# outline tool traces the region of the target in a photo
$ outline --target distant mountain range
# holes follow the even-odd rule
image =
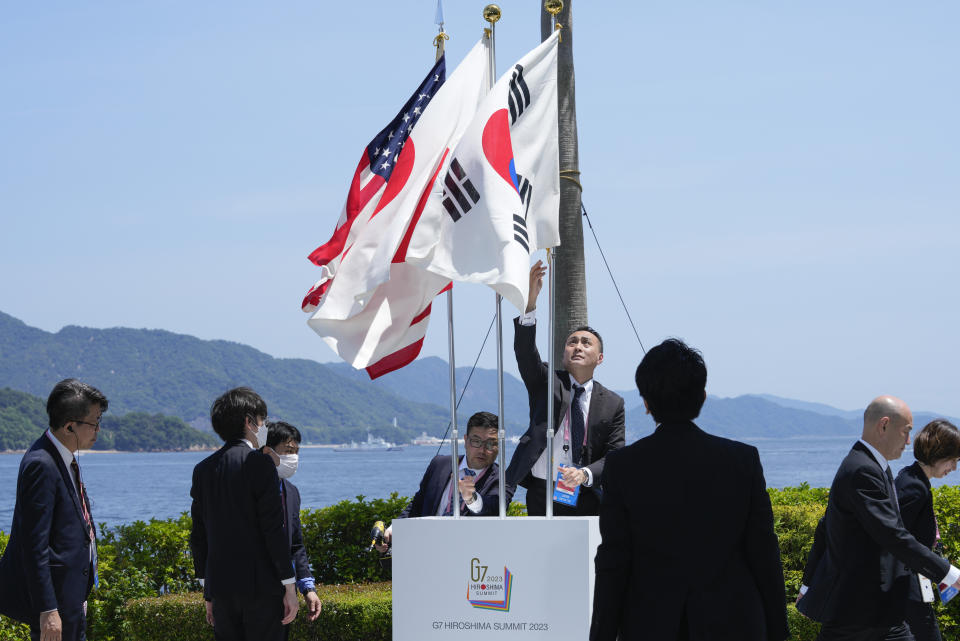
[[[338,443],[365,438],[366,432],[395,441],[405,440],[423,431],[440,437],[449,423],[448,363],[439,358],[427,357],[374,381],[345,363],[321,364],[311,360],[275,358],[241,343],[210,341],[160,330],[115,328],[97,329],[68,326],[55,333],[46,332],[0,312],[0,388],[7,387],[45,399],[54,384],[65,377],[76,376],[100,388],[110,398],[110,415],[137,412],[173,416],[207,431],[210,402],[226,389],[240,385],[250,385],[266,399],[271,417],[281,418],[300,426],[308,442]],[[734,438],[777,438],[807,436],[857,436],[860,431],[860,411],[844,411],[825,405],[767,395],[747,395],[734,398],[709,397],[697,424],[710,432]],[[457,412],[461,430],[470,414],[481,409],[497,413],[496,370],[477,368]],[[528,413],[526,391],[521,381],[507,373],[503,378],[508,433],[517,434],[526,428]],[[628,442],[653,431],[654,425],[634,390],[621,392],[627,407]],[[457,368],[458,398],[471,368]],[[914,414],[917,429],[935,416],[925,411]],[[395,416],[400,427],[392,427]]]

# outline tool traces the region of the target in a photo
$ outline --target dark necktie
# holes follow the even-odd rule
[[[574,393],[571,405],[571,418],[572,460],[575,466],[580,466],[585,429],[584,415],[580,400],[584,392],[584,388],[574,384]]]
[[[79,470],[79,466],[75,458],[71,461],[71,467],[78,494],[81,500],[81,504],[84,521],[88,535],[91,541],[95,539],[95,530],[90,512],[88,498],[80,478]]]
[[[898,515],[900,510],[898,498],[896,493],[894,481],[891,470],[889,464],[886,469],[886,475],[889,485],[889,489],[898,513]]]

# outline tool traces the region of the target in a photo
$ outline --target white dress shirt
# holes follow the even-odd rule
[[[435,516],[443,516],[451,496],[450,497],[452,479],[446,484]],[[466,461],[466,456],[463,457],[458,468],[458,477],[462,477],[464,469],[471,469],[475,474],[474,479],[479,478],[486,471],[486,467],[475,470],[467,466]],[[476,492],[476,499],[473,503],[467,504],[468,510],[475,514],[480,513],[483,507],[483,496],[478,492]],[[459,500],[460,496],[459,491],[454,491],[455,495]]]
[[[572,448],[566,437],[570,432],[571,411],[569,406],[553,440],[553,451],[554,471],[550,481],[556,478],[560,465],[572,466]],[[583,387],[584,391],[579,400],[584,419],[584,448],[588,438],[589,410],[593,387],[593,378],[581,385],[567,372],[571,385],[571,400],[575,391],[574,387],[579,386]],[[532,477],[547,480],[547,453],[545,448],[531,469]],[[520,316],[519,323],[524,326],[531,326],[536,324],[536,309]],[[593,478],[592,471],[587,467],[581,467],[587,477],[583,485],[587,487],[593,486]]]
[[[858,440],[869,452],[881,467],[885,476],[890,464],[885,457],[871,444],[860,438]],[[949,571],[946,575],[939,583],[943,583],[947,585],[953,585],[960,577],[960,570],[951,564]],[[808,590],[808,585],[801,585],[799,593],[802,597]],[[896,491],[894,487],[891,491]]]

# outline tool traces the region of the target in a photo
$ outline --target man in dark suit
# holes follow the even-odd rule
[[[280,483],[281,500],[284,510],[284,527],[296,576],[296,584],[307,604],[308,620],[313,621],[318,617],[322,609],[322,605],[317,593],[302,535],[300,516],[301,500],[298,488],[289,480],[298,470],[301,433],[294,425],[281,421],[268,421],[267,447],[274,452]]]
[[[497,416],[481,410],[470,417],[463,441],[465,456],[460,457],[460,470],[457,487],[461,516],[493,516],[499,514],[499,467],[496,460],[499,449]],[[454,494],[451,470],[451,457],[447,455],[438,455],[431,460],[422,478],[419,488],[412,499],[397,518],[453,515],[452,501]],[[392,538],[392,526],[385,531],[383,545],[378,545],[378,550],[385,551]],[[506,499],[508,504],[512,494],[507,494]]]
[[[284,627],[295,618],[298,608],[290,546],[284,531],[284,518],[277,471],[272,460],[257,449],[266,444],[267,429],[264,423],[267,413],[266,403],[250,388],[236,388],[225,393],[212,404],[211,417],[213,429],[226,442],[219,450],[199,463],[194,469],[191,489],[192,515],[191,547],[196,575],[204,584],[208,619],[218,640],[279,641],[285,637]]]
[[[888,395],[873,400],[865,410],[863,433],[841,464],[833,481],[826,511],[817,528],[805,571],[797,607],[801,613],[823,624],[818,639],[829,641],[913,640],[913,635],[903,622],[906,599],[910,583],[916,580],[912,570],[941,583],[960,585],[960,571],[919,542],[905,529],[896,497],[889,461],[899,458],[909,442],[913,419],[909,407],[901,400]]]
[[[48,397],[47,408],[50,428],[28,450],[20,463],[12,529],[6,550],[0,562],[0,613],[30,625],[32,639],[73,641],[85,639],[86,600],[96,580],[96,534],[90,510],[90,505],[75,456],[77,450],[90,448],[95,443],[102,413],[108,408],[108,401],[100,391],[74,378],[58,382]]]
[[[757,448],[705,433],[693,423],[706,399],[706,368],[700,353],[674,338],[649,350],[636,370],[636,383],[645,407],[658,426],[653,434],[609,455],[604,476],[599,522],[602,539],[595,558],[596,578],[590,641],[676,640],[713,641],[783,641],[788,635],[784,579],[771,507]]]
[[[593,379],[594,371],[603,360],[603,342],[596,330],[585,325],[575,331],[567,339],[563,357],[563,369],[552,373],[556,380],[554,388],[554,467],[562,465],[564,485],[581,488],[576,506],[554,505],[554,515],[597,515],[600,499],[598,492],[607,454],[625,444],[624,400]],[[548,493],[552,501],[553,483],[558,470],[547,471],[546,439],[548,378],[551,374],[546,363],[542,361],[536,345],[536,303],[546,269],[540,260],[531,268],[528,301],[525,314],[515,320],[515,353],[520,373],[528,393],[530,418],[528,430],[521,438],[508,466],[506,477],[507,484],[514,488],[519,484],[527,488],[527,509],[530,516],[544,516]]]

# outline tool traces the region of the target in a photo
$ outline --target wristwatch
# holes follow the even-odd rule
[[[579,468],[580,472],[583,474],[584,478],[582,482],[583,486],[584,485],[590,480],[590,476],[585,467],[581,467],[583,468]]]
[[[477,493],[474,491],[472,495],[469,500],[465,501],[466,505],[471,505],[476,501],[477,497]]]

